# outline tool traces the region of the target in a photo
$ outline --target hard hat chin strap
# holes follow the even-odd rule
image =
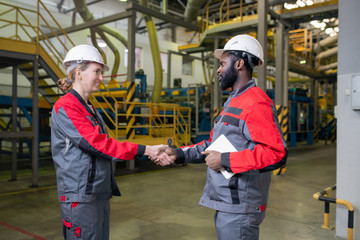
[[[68,84],[72,85],[72,82],[67,76],[66,79],[65,79]]]
[[[255,66],[252,61],[252,56],[251,58],[250,54],[248,54],[244,52],[243,51],[242,56],[247,58],[248,63],[252,70],[254,70]]]
[[[250,54],[246,52],[242,51],[238,50],[240,51],[235,50],[226,51],[228,52],[228,53],[233,55],[237,57],[237,58],[241,58],[246,62],[247,62],[249,66],[252,70],[253,71],[255,67],[255,66],[252,60],[253,56]]]
[[[72,69],[73,70],[78,63],[78,61],[74,62],[76,61],[72,62],[71,63],[67,69],[68,70],[66,70],[69,75],[69,73]]]

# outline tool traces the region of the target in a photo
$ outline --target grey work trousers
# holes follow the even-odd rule
[[[67,203],[60,203],[62,221],[63,225],[63,234],[65,240],[77,240],[81,239],[88,240],[108,240],[109,236],[110,208],[110,200],[96,200],[91,202]]]
[[[265,212],[257,213],[249,213],[245,214],[229,213],[224,212],[216,211],[214,218],[215,225],[217,234],[218,240],[259,240],[259,226],[263,220],[265,216]]]

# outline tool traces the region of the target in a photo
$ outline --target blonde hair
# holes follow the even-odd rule
[[[90,63],[84,62],[77,64],[75,67],[68,72],[68,77],[60,79],[57,82],[58,87],[62,90],[66,92],[69,91],[72,86],[72,85],[75,80],[75,74],[77,69],[84,71],[88,68],[89,64]]]

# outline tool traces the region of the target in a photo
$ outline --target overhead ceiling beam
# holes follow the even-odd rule
[[[213,35],[223,34],[224,32],[231,33],[235,33],[239,32],[243,30],[249,31],[251,29],[256,29],[258,26],[258,18],[253,18],[255,19],[245,21],[243,22],[229,22],[225,24],[220,24],[211,28],[206,30],[203,35],[205,37]],[[267,20],[269,26],[273,26],[274,25],[274,21],[270,20],[272,19],[268,15]]]
[[[274,11],[270,9],[268,9],[268,12],[271,16],[273,18],[276,20],[278,20],[280,22],[289,29],[291,29],[291,24],[287,21],[281,18],[279,14],[278,14]]]
[[[57,5],[59,12],[61,12],[62,6],[64,2],[64,0],[61,0]]]
[[[309,18],[314,16],[315,15],[326,14],[330,14],[337,15],[338,11],[338,4],[332,4],[330,5],[318,6],[314,7],[310,7],[306,9],[293,11],[280,14],[280,18],[284,20],[292,21],[297,20],[297,22],[298,22],[303,19],[305,23],[306,22],[307,22]]]
[[[104,0],[95,0],[95,1],[87,3],[86,2],[86,6],[89,6],[96,3],[103,1]],[[73,11],[77,9],[75,8],[70,8],[72,9],[65,10],[64,13],[72,12]]]
[[[97,19],[87,22],[70,27],[64,28],[64,32],[60,30],[58,30],[55,32],[57,36],[63,35],[65,31],[67,34],[85,29],[116,21],[128,18],[132,16],[132,11],[129,10],[134,10],[151,16],[182,27],[186,28],[190,30],[197,31],[198,29],[196,25],[190,23],[186,23],[185,21],[169,16],[142,6],[132,1],[126,11],[118,13],[99,19]],[[49,33],[45,35],[49,38],[55,37],[54,33]]]
[[[158,12],[143,6],[134,2],[130,2],[129,5],[128,11],[130,10],[134,10],[143,14],[145,14],[153,17],[176,25],[177,26],[183,27],[189,30],[198,31],[198,27],[196,25],[189,23],[188,23],[181,19],[177,18],[175,18],[167,14],[164,14],[160,12]]]
[[[64,34],[64,32],[68,33],[67,34],[85,29],[105,24],[111,22],[117,21],[119,20],[128,18],[132,16],[131,10],[130,12],[125,11],[127,12],[122,12],[112,15],[99,19],[97,19],[87,22],[63,29],[64,31],[58,30],[54,33],[59,36]],[[54,37],[56,36],[52,33],[45,34],[49,38]]]

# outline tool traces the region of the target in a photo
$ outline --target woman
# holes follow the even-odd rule
[[[112,166],[112,161],[119,160],[130,160],[147,154],[152,158],[161,158],[164,165],[171,162],[169,157],[163,152],[157,156],[161,152],[165,145],[151,146],[140,145],[127,142],[120,142],[108,137],[104,121],[99,113],[88,100],[91,93],[98,91],[99,86],[103,79],[102,72],[110,69],[105,65],[101,56],[97,49],[88,45],[78,45],[71,49],[63,62],[68,74],[67,78],[58,80],[59,88],[69,92],[58,100],[53,107],[51,121],[51,134],[52,154],[56,170],[58,193],[60,204],[64,239],[109,239],[109,215],[110,211],[109,198],[121,195],[114,177]]]

